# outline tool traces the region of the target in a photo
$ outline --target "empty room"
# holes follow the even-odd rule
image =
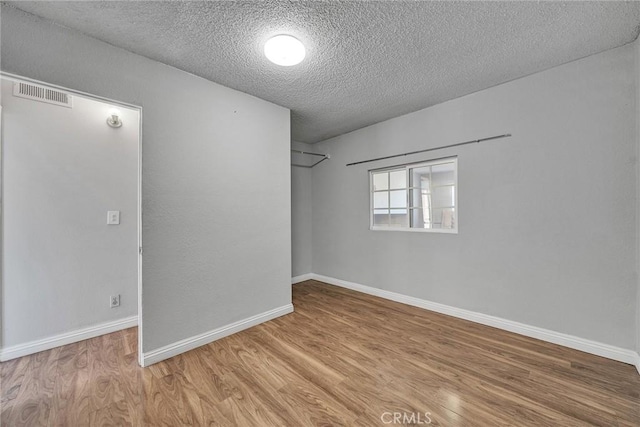
[[[553,426],[640,427],[640,1],[256,1],[96,1],[0,1],[0,269],[0,426]]]

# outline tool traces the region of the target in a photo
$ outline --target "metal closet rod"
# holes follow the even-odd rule
[[[478,139],[437,147],[404,153],[371,159],[357,162],[349,163],[345,166],[351,166],[366,163],[382,160],[416,154],[449,148],[461,146],[474,143],[478,143],[493,140],[510,137],[513,136],[510,134],[504,134],[500,135],[494,136]]]
[[[305,168],[312,168],[325,160],[329,159],[330,155],[303,151],[291,149],[291,152],[306,155],[320,156],[324,158],[311,165],[307,165],[293,164],[292,162],[291,166]]]

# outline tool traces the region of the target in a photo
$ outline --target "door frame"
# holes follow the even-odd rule
[[[137,280],[138,294],[137,322],[138,328],[137,334],[138,338],[138,364],[143,367],[142,324],[142,255],[143,251],[142,236],[142,142],[143,138],[142,133],[143,110],[141,106],[96,95],[81,91],[45,82],[15,74],[0,71],[0,79],[30,83],[68,93],[73,95],[130,109],[137,110],[139,114],[138,145],[137,201],[137,224],[138,258]],[[2,249],[4,245],[3,234],[4,228],[4,193],[3,156],[2,107],[0,104],[0,241]],[[4,256],[0,256],[0,302],[3,302],[4,278]],[[3,315],[0,310],[0,327]],[[0,344],[2,338],[0,328]]]

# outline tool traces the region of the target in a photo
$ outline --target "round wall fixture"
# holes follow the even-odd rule
[[[265,56],[272,62],[278,65],[285,66],[292,66],[298,64],[304,59],[306,54],[304,45],[299,40],[292,36],[288,35],[278,35],[271,38],[265,43],[264,50]]]
[[[122,121],[120,118],[120,114],[119,110],[115,109],[111,109],[108,113],[108,116],[106,121],[109,126],[113,128],[118,128],[122,126]]]

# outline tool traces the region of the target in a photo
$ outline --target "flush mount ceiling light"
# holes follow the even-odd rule
[[[298,64],[304,59],[306,54],[304,45],[299,40],[292,36],[286,35],[278,35],[271,38],[265,43],[264,50],[265,56],[272,62],[278,65],[285,66],[292,66]]]

